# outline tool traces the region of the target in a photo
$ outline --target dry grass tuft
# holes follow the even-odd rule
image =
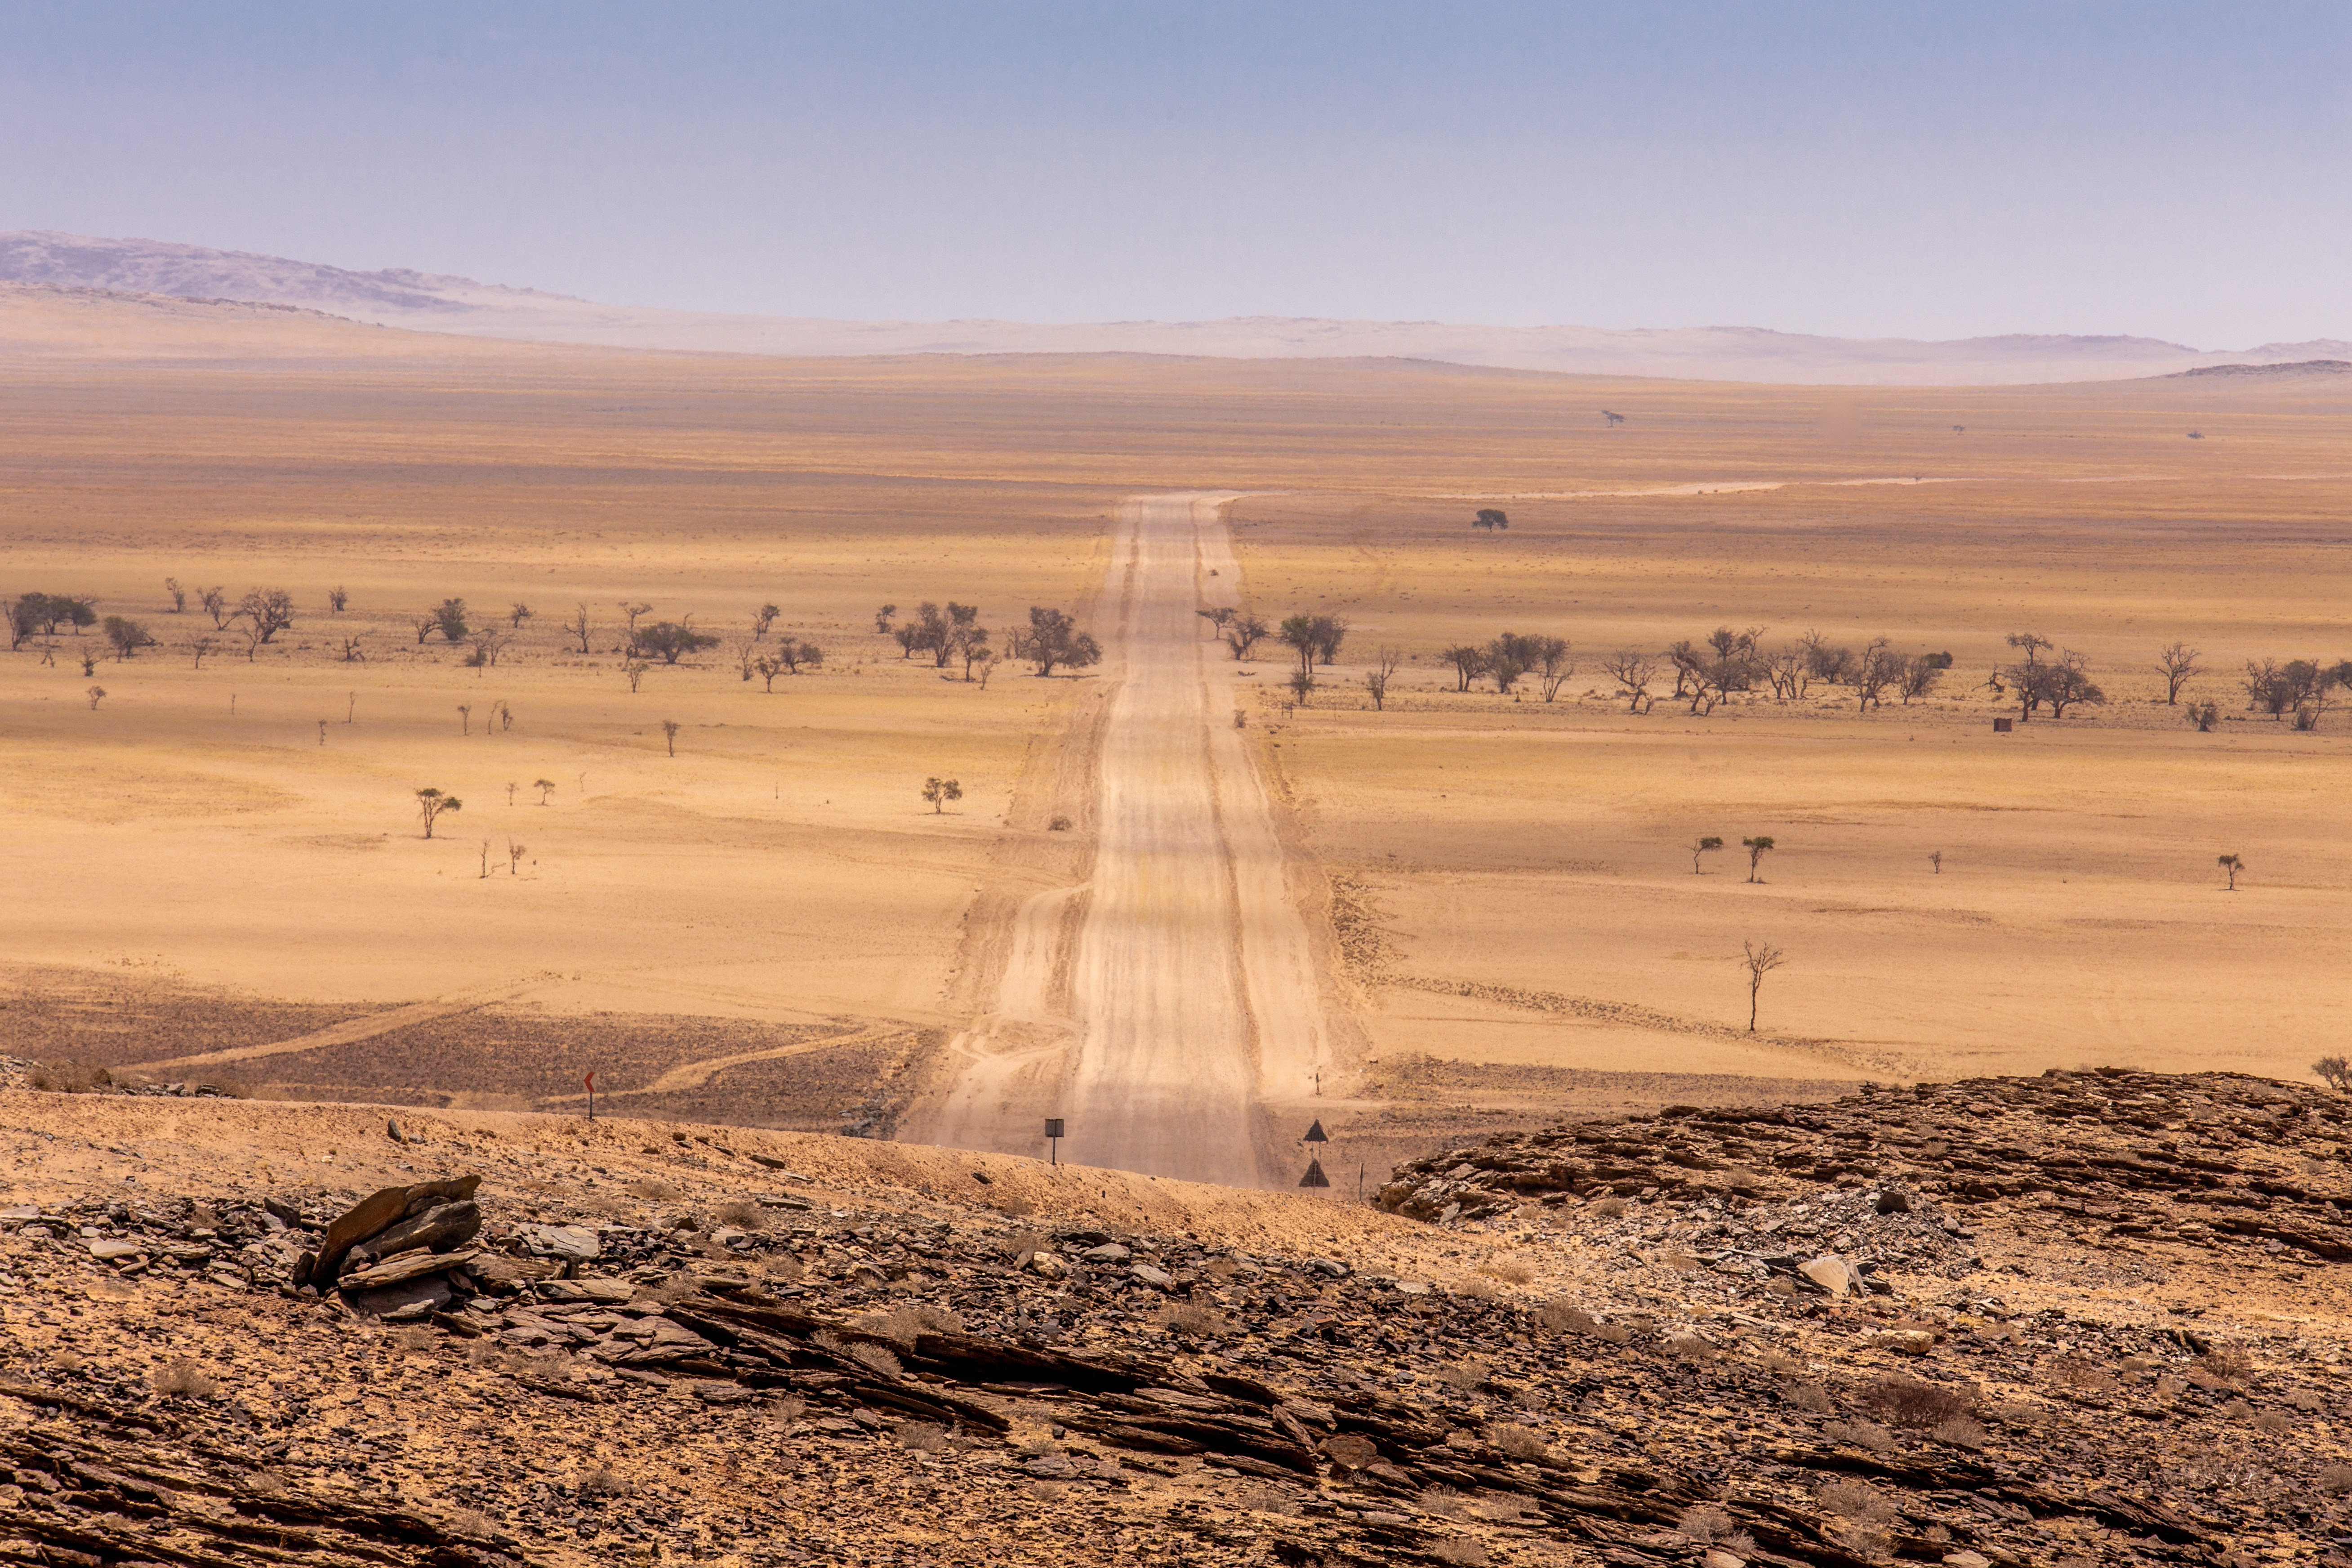
[[[1589,1313],[1564,1301],[1555,1300],[1547,1303],[1537,1311],[1538,1324],[1549,1331],[1578,1333],[1612,1343],[1624,1343],[1631,1340],[1633,1332],[1622,1325],[1601,1322]]]
[[[1822,1434],[1833,1442],[1876,1453],[1890,1452],[1895,1446],[1894,1436],[1886,1427],[1866,1421],[1833,1421],[1823,1424]]]
[[[769,1221],[766,1211],[754,1202],[738,1199],[723,1204],[717,1212],[717,1217],[721,1224],[747,1231],[763,1230]]]
[[[1170,1332],[1202,1340],[1223,1337],[1232,1330],[1232,1321],[1225,1314],[1209,1306],[1189,1302],[1170,1303],[1156,1313],[1156,1321]]]
[[[1956,1415],[1938,1424],[1932,1429],[1931,1436],[1937,1440],[1949,1446],[1970,1450],[1981,1449],[1989,1438],[1987,1430],[1979,1421],[1969,1415]]]
[[[1533,1280],[1533,1272],[1524,1265],[1508,1261],[1498,1261],[1480,1265],[1476,1270],[1477,1275],[1515,1286],[1526,1286]]]
[[[1465,1362],[1441,1371],[1438,1374],[1439,1380],[1449,1386],[1465,1393],[1475,1392],[1486,1384],[1492,1375],[1492,1367],[1475,1362]]]
[[[847,1346],[846,1352],[851,1359],[881,1376],[894,1379],[903,1375],[903,1366],[898,1355],[880,1345],[866,1342],[859,1342]]]
[[[159,1394],[168,1398],[210,1398],[217,1396],[222,1390],[218,1380],[191,1357],[180,1356],[172,1359],[157,1368],[152,1375],[152,1385]]]
[[[852,1327],[887,1340],[907,1351],[911,1351],[923,1335],[962,1335],[966,1331],[963,1320],[955,1312],[930,1303],[918,1301],[861,1314],[852,1320]]]
[[[1540,1463],[1549,1457],[1550,1450],[1541,1434],[1530,1427],[1514,1422],[1499,1423],[1491,1428],[1489,1435],[1496,1447],[1507,1457],[1516,1460]]]
[[[2322,1467],[2317,1478],[2317,1488],[2326,1495],[2338,1498],[2352,1492],[2352,1466],[2338,1462]]]
[[[1621,1218],[1629,1211],[1629,1205],[1624,1198],[1610,1197],[1588,1204],[1582,1213],[1599,1218]]]
[[[583,1474],[577,1482],[576,1491],[584,1496],[615,1498],[628,1495],[633,1489],[631,1483],[619,1472],[608,1466],[599,1466]]]
[[[945,1428],[934,1423],[915,1421],[902,1424],[892,1436],[900,1447],[917,1453],[934,1454],[944,1451],[949,1445]]]
[[[1861,1392],[1857,1402],[1895,1426],[1933,1430],[1952,1420],[1971,1415],[1978,1403],[1973,1391],[1954,1389],[1902,1376],[1889,1376],[1874,1382]]]
[[[1754,1539],[1738,1529],[1737,1522],[1726,1510],[1713,1504],[1702,1503],[1685,1510],[1677,1521],[1676,1529],[1682,1535],[1702,1546],[1721,1547],[1742,1557],[1755,1549]]]
[[[1464,1537],[1441,1542],[1432,1548],[1432,1554],[1441,1562],[1462,1568],[1483,1568],[1492,1561],[1485,1543],[1474,1538]]]

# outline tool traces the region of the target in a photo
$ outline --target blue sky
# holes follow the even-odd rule
[[[1268,314],[1656,327],[1733,323],[1851,335],[1945,337],[2010,331],[2138,332],[2216,348],[2352,332],[2352,6],[2341,4],[1596,5],[444,5],[0,4],[0,226],[173,239],[366,268],[412,266],[632,304],[853,318],[1078,321]]]

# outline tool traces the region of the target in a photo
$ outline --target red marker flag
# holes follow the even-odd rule
[[[594,1086],[593,1081],[595,1074],[593,1070],[583,1076],[583,1083],[588,1089],[589,1102],[589,1120],[594,1120]]]

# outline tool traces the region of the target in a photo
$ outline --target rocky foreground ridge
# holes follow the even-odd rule
[[[382,1121],[319,1108],[145,1101],[134,1125],[89,1097],[0,1093],[15,1187],[0,1220],[0,1563],[968,1563],[1772,1564],[2351,1562],[2342,1293],[2332,1265],[2344,1102],[2242,1078],[2078,1074],[1905,1089],[1760,1114],[1691,1111],[1503,1138],[1402,1170],[1377,1210],[951,1153],[724,1130],[481,1115]],[[253,1146],[225,1166],[204,1145],[241,1137]]]

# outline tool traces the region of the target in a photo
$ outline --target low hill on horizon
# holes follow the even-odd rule
[[[483,338],[621,348],[819,357],[875,355],[1122,353],[1232,358],[1402,358],[1538,372],[1811,384],[2008,384],[2129,379],[2226,365],[2264,366],[2352,358],[2352,342],[2323,339],[2213,352],[2138,336],[2013,334],[1943,342],[1836,338],[1739,326],[1615,330],[1565,325],[1524,327],[1260,316],[1204,321],[1047,324],[982,320],[942,322],[856,321],[699,312],[604,304],[544,291],[402,268],[360,271],[300,260],[159,241],[20,231],[0,234],[0,281],[308,309],[358,321]]]

